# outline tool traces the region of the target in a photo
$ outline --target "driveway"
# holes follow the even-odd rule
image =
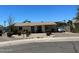
[[[67,32],[64,32],[60,33],[53,33],[51,34],[55,36],[53,37],[78,37],[79,35],[79,33],[75,33]]]

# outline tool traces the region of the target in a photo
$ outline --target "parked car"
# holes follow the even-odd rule
[[[59,29],[58,27],[58,32],[65,32],[65,29],[61,27]]]

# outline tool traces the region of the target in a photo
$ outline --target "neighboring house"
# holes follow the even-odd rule
[[[57,24],[53,22],[35,22],[31,23],[17,23],[13,26],[16,26],[14,27],[21,31],[23,30],[27,30],[33,33],[39,33],[46,32],[46,30],[51,30],[52,32],[56,31],[56,26]]]
[[[1,24],[0,26],[0,30],[3,30],[3,26]]]

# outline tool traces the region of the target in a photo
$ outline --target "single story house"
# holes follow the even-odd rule
[[[52,32],[56,31],[57,27],[56,26],[57,24],[53,22],[33,22],[29,23],[25,22],[27,23],[17,23],[13,26],[16,26],[14,27],[21,31],[22,30],[27,30],[31,32],[32,33],[39,33],[46,32],[46,30],[51,30]]]

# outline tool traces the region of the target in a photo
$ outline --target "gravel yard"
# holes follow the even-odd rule
[[[7,34],[2,34],[4,35],[0,36],[0,42],[5,41],[17,40],[26,39],[30,39],[39,38],[37,39],[42,38],[51,38],[64,37],[79,37],[79,34],[77,33],[73,33],[66,32],[62,33],[53,33],[49,36],[46,36],[46,33],[34,33],[33,35],[33,33],[28,37],[25,36],[27,35],[20,35],[22,36],[14,35],[10,38],[11,37],[7,37]]]
[[[56,37],[78,37],[79,35],[79,33],[72,33],[68,32],[64,32],[62,33],[53,33],[49,36],[46,35],[46,33],[32,33],[28,38],[31,38],[31,39],[34,38],[44,38],[53,37],[51,38]],[[22,36],[14,35],[13,36],[14,38],[23,39],[23,38],[27,38],[26,36],[27,35],[20,35]]]

